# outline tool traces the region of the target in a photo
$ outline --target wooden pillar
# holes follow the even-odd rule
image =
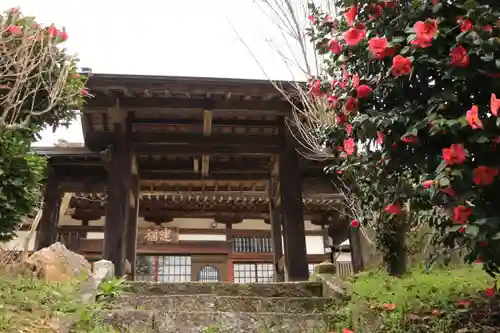
[[[308,281],[309,275],[305,235],[305,229],[303,211],[302,188],[302,181],[299,168],[299,159],[297,153],[292,145],[292,139],[285,124],[283,124],[281,152],[279,158],[279,177],[281,204],[284,222],[285,250],[285,258],[287,269],[288,279],[292,281]]]
[[[139,180],[137,176],[133,176],[132,181],[130,202],[128,214],[127,229],[127,236],[126,257],[129,262],[131,267],[130,280],[135,280],[136,270],[137,247],[138,227],[139,197],[140,199],[140,187]]]
[[[88,235],[88,232],[86,231],[79,231],[79,238],[84,238],[86,239]],[[82,222],[82,226],[89,226],[89,220],[87,219],[83,219]]]
[[[273,177],[269,182],[269,213],[271,229],[271,233],[273,248],[273,262],[275,281],[277,282],[281,282],[285,281],[284,271],[280,266],[280,260],[283,256],[282,235],[282,216],[280,208],[277,204],[278,186],[276,178]]]
[[[103,259],[108,260],[115,264],[115,276],[123,276],[125,272],[126,231],[128,209],[130,198],[132,155],[129,135],[131,131],[131,124],[117,106],[114,110],[112,117],[115,121],[113,135],[114,140],[113,144],[103,156],[107,159],[108,175],[108,185],[104,232],[103,253]]]
[[[270,203],[270,216],[271,232],[273,248],[273,260],[275,275],[275,282],[281,282],[285,281],[284,271],[279,267],[279,260],[283,257],[282,236],[282,231],[281,233],[282,225],[282,216],[279,207],[274,207],[274,203]]]
[[[61,194],[57,177],[53,168],[49,166],[47,170],[47,181],[44,192],[44,202],[41,220],[40,219],[35,242],[35,250],[39,250],[53,244],[57,241],[59,216],[61,201]]]

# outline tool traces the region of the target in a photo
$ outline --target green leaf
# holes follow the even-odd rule
[[[393,43],[401,43],[405,42],[406,38],[401,36],[397,36],[399,37],[395,37],[390,41]]]
[[[479,231],[479,227],[478,226],[473,224],[468,224],[466,228],[466,234],[470,235],[474,237],[477,237]]]
[[[438,2],[437,4],[433,6],[433,10],[432,8],[433,13],[437,13],[443,6],[443,3],[442,2]]]
[[[440,178],[438,182],[439,182],[439,186],[442,187],[446,187],[450,185],[451,183],[449,179],[445,177],[441,178]]]
[[[490,140],[486,137],[484,136],[483,136],[479,137],[479,138],[475,140],[475,142],[480,143],[480,144],[488,142]]]
[[[500,58],[496,59],[495,60],[495,66],[498,68],[496,69],[500,69]]]

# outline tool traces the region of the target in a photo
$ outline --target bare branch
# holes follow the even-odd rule
[[[77,95],[81,95],[81,91],[76,89],[70,93],[67,86],[75,66],[74,57],[66,54],[59,44],[64,37],[63,33],[53,27],[44,28],[38,25],[30,17],[22,17],[20,12],[11,12],[0,18],[0,129],[18,129],[28,127],[33,118],[41,116],[52,111],[60,105],[70,105]],[[22,18],[22,25],[17,26],[13,23]]]

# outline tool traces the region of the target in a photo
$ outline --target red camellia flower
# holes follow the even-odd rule
[[[355,143],[353,139],[351,138],[344,140],[344,150],[345,152],[348,156],[353,154],[355,150]]]
[[[381,59],[385,57],[388,43],[386,37],[374,37],[369,40],[368,44],[369,46],[369,50],[374,58],[377,59]]]
[[[85,96],[88,95],[88,91],[86,89],[82,89],[81,94],[83,95],[81,96]]]
[[[402,138],[402,140],[403,142],[408,143],[416,143],[418,142],[418,138],[416,136],[412,135],[409,135]]]
[[[321,90],[321,81],[319,80],[312,80],[310,83],[309,93],[313,96],[317,97],[322,95],[324,94]]]
[[[493,30],[493,26],[489,24],[488,24],[482,27],[483,32],[484,31],[491,33]]]
[[[349,137],[352,133],[352,130],[353,128],[351,124],[346,124],[345,127],[346,133]]]
[[[434,39],[438,32],[438,23],[436,19],[428,19],[424,22],[425,21],[419,21],[414,24],[414,30],[416,34],[416,40],[417,40],[422,43],[432,43],[433,39]]]
[[[342,124],[346,123],[347,120],[347,116],[344,114],[340,114],[335,116],[335,120],[337,124]]]
[[[423,187],[427,189],[433,187],[434,185],[434,180],[427,180],[423,182]]]
[[[458,45],[458,46],[452,49],[450,53],[451,60],[450,65],[456,67],[467,67],[469,64],[469,57],[466,50],[462,45]]]
[[[447,194],[452,197],[456,196],[456,193],[454,189],[450,187],[447,187],[439,189],[440,192]]]
[[[392,215],[396,215],[401,213],[402,212],[400,204],[394,203],[395,204],[390,204],[386,206],[384,210],[388,213]]]
[[[51,26],[47,28],[47,31],[51,37],[57,37],[59,33],[59,30],[53,26]]]
[[[464,32],[472,30],[473,26],[473,22],[471,20],[467,19],[463,20],[460,27],[462,32]]]
[[[313,15],[309,15],[308,17],[309,21],[313,24],[315,23],[315,17]]]
[[[349,29],[345,32],[343,33],[343,37],[346,43],[351,46],[355,46],[356,45],[364,39],[366,35],[366,28],[364,24],[359,23],[354,26],[354,27]]]
[[[372,88],[367,85],[360,85],[357,89],[357,97],[360,98],[365,98],[369,97],[372,93],[373,92]]]
[[[432,46],[432,44],[419,39],[413,39],[410,44],[416,46],[420,48],[427,48],[431,46]]]
[[[467,228],[468,227],[464,226],[462,227],[457,231],[462,234],[466,232]]]
[[[455,223],[460,224],[464,224],[471,215],[472,213],[472,209],[471,207],[467,207],[463,205],[459,205],[454,208],[452,219]]]
[[[383,3],[384,7],[393,9],[394,8],[395,8],[397,4],[396,1],[397,0],[388,0],[390,1],[386,1]]]
[[[355,19],[357,15],[358,8],[357,5],[354,5],[350,7],[350,8],[344,15],[349,25],[353,25]]]
[[[473,129],[483,129],[483,125],[481,120],[479,118],[479,114],[478,112],[479,110],[477,105],[473,105],[471,109],[466,112],[466,119],[468,123],[472,128]]]
[[[378,144],[382,144],[384,140],[385,136],[383,132],[378,131],[377,133],[377,137],[376,141]]]
[[[381,5],[377,4],[370,4],[369,7],[371,13],[370,15],[370,19],[375,19],[373,18],[379,17],[382,15],[382,11],[383,9]]]
[[[327,106],[330,108],[334,108],[336,105],[338,101],[337,97],[333,96],[334,95],[330,95],[326,97]]]
[[[393,58],[392,68],[391,71],[394,76],[397,77],[405,75],[409,75],[411,71],[411,67],[412,63],[410,59],[406,57],[400,56],[402,55],[398,55]]]
[[[349,97],[345,103],[344,106],[344,113],[347,115],[357,110],[358,104],[358,103],[357,99],[353,97]]]
[[[63,31],[62,31],[60,35],[62,40],[62,41],[66,41],[68,39],[68,35],[67,32]]]
[[[7,28],[7,32],[11,34],[12,35],[18,35],[22,33],[22,26],[10,25]]]
[[[358,220],[355,219],[351,221],[351,227],[356,228],[360,226],[360,224]]]
[[[500,108],[500,99],[498,99],[496,98],[496,94],[493,93],[491,96],[490,103],[490,109],[491,113],[495,116],[498,116],[498,112]]]
[[[481,186],[488,186],[492,184],[499,172],[500,171],[496,168],[492,168],[485,166],[479,166],[473,170],[473,181],[476,185]]]
[[[334,39],[332,39],[328,44],[328,48],[333,54],[338,55],[342,52],[343,48],[342,47],[338,41]]]
[[[462,145],[463,144],[453,144],[448,148],[443,148],[442,152],[442,156],[445,161],[447,165],[459,164],[463,164],[466,159],[466,153]]]

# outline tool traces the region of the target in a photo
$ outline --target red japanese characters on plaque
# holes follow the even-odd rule
[[[178,234],[179,236],[178,228],[164,228],[160,229],[148,229],[145,233],[142,238],[142,243],[177,243],[179,240]]]

